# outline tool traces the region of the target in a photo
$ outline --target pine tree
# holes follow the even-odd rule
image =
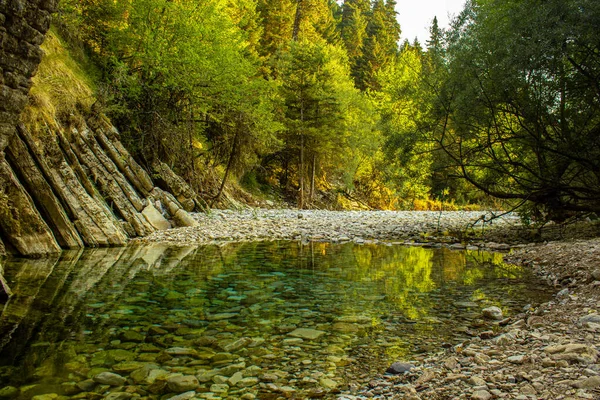
[[[443,31],[439,27],[437,16],[435,16],[433,20],[429,30],[430,36],[426,42],[427,48],[428,53],[433,56],[434,55],[438,56],[441,55],[443,49],[442,45],[443,35]]]
[[[396,18],[395,1],[391,0],[384,2],[384,0],[375,0],[366,30],[367,36],[365,42],[363,54],[357,65],[357,86],[362,90],[370,89],[378,91],[381,87],[377,79],[377,75],[380,70],[395,60],[398,54],[398,42],[400,38],[401,30]]]
[[[292,38],[293,27],[296,10],[296,0],[258,0],[257,9],[261,18],[263,27],[263,34],[260,47],[261,55],[267,60],[274,56],[280,48],[287,46]]]
[[[350,62],[351,74],[355,82],[355,86],[362,87],[362,81],[360,78],[360,65],[364,52],[364,47],[367,36],[367,28],[370,12],[370,0],[348,0],[344,2],[342,9],[341,34]]]

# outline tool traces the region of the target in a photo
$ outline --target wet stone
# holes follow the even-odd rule
[[[218,314],[207,315],[207,319],[210,321],[217,321],[234,318],[240,315],[236,313],[220,313]]]
[[[176,393],[189,392],[187,391],[195,390],[199,385],[198,379],[194,376],[173,376],[167,379],[167,384],[170,390]]]
[[[193,349],[184,347],[173,347],[166,350],[165,349],[165,353],[171,356],[195,356],[197,355],[197,351]]]
[[[196,396],[196,392],[194,391],[187,391],[189,392],[182,393],[178,395],[171,397],[170,397],[166,400],[188,400],[193,398]]]
[[[94,380],[90,379],[89,379],[78,382],[76,385],[80,390],[81,391],[86,392],[93,391],[97,384]]]
[[[143,342],[145,338],[145,336],[135,331],[129,330],[127,330],[122,332],[119,336],[120,340],[124,342]]]
[[[117,374],[109,372],[103,372],[98,374],[93,377],[93,380],[98,383],[113,386],[120,386],[125,384],[126,380],[125,378]]]
[[[134,397],[135,396],[131,393],[123,392],[113,392],[108,394],[108,395],[104,397],[104,400],[128,400]]]
[[[55,400],[59,398],[60,396],[56,393],[50,393],[48,394],[43,394],[34,396],[30,399],[35,400]]]
[[[228,384],[232,386],[236,386],[243,378],[244,377],[242,373],[238,371],[239,372],[234,373],[228,380]]]
[[[326,332],[319,330],[308,328],[298,328],[288,333],[288,335],[304,339],[313,340],[317,339],[326,333]]]
[[[130,362],[124,362],[113,365],[112,368],[116,373],[123,374],[127,374],[139,369],[143,367],[144,363],[132,361]]]
[[[207,382],[212,381],[213,377],[219,374],[219,370],[214,369],[216,370],[213,370],[202,372],[197,375],[196,376],[199,382]]]
[[[238,386],[243,387],[249,387],[257,385],[259,383],[259,379],[255,377],[248,377],[240,380],[237,384]]]
[[[229,390],[229,386],[226,384],[214,384],[210,386],[210,391],[216,393],[227,393]]]

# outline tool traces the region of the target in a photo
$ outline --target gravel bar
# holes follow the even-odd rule
[[[346,211],[303,210],[283,209],[252,209],[238,211],[228,210],[212,210],[207,213],[196,213],[192,215],[197,222],[197,226],[158,231],[146,237],[134,240],[135,243],[161,242],[184,245],[265,240],[292,240],[338,242],[399,242],[411,244],[436,243],[455,244],[458,248],[463,240],[456,235],[472,227],[477,233],[500,227],[507,228],[519,227],[520,223],[518,215],[511,213],[487,223],[492,216],[501,212],[469,211]],[[476,245],[484,245],[487,243],[472,243]]]

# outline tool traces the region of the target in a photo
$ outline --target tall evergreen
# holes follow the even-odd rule
[[[396,18],[395,1],[391,0],[384,2],[384,0],[376,0],[373,5],[369,22],[367,26],[367,37],[365,43],[363,57],[358,66],[359,88],[363,90],[368,89],[375,90],[379,90],[381,87],[377,79],[377,73],[384,67],[394,61],[398,54],[398,42],[400,38],[401,30]]]
[[[364,53],[364,47],[367,36],[367,27],[371,10],[370,0],[348,0],[343,3],[342,9],[341,32],[342,38],[350,61],[351,73],[357,87],[363,87],[360,71],[360,66]]]
[[[426,43],[428,53],[433,57],[437,57],[442,55],[443,49],[443,42],[442,44],[443,36],[443,32],[439,26],[437,17],[435,16],[429,29],[430,36]]]
[[[330,3],[330,0],[302,0],[304,9],[300,32],[300,36],[304,39],[313,41],[318,40],[323,40],[327,43],[336,45],[340,44],[340,36],[337,27],[335,16],[334,14],[335,10]]]
[[[281,47],[286,46],[292,38],[293,27],[296,10],[296,0],[258,0],[257,9],[261,18],[263,27],[263,34],[260,48],[262,56],[267,59],[271,58]]]

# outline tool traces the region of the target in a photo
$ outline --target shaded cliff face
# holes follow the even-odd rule
[[[8,251],[27,256],[35,256],[59,252],[63,249],[72,248],[124,245],[130,237],[143,236],[158,230],[195,224],[188,212],[196,208],[198,201],[193,191],[165,165],[160,166],[158,176],[161,188],[157,187],[147,172],[137,164],[120,142],[118,132],[106,117],[88,107],[81,110],[74,106],[59,118],[56,112],[43,112],[54,107],[51,94],[43,101],[32,92],[32,100],[39,113],[31,113],[31,103],[27,113],[27,124],[21,123],[21,114],[28,101],[28,94],[32,86],[31,79],[42,59],[43,51],[39,48],[49,27],[50,15],[56,4],[52,1],[36,1],[0,0],[0,249],[0,253]],[[59,65],[58,75],[69,75],[68,67]],[[36,85],[44,85],[41,68]],[[59,43],[58,39],[52,35],[53,42]],[[51,80],[49,87],[58,85]],[[92,91],[88,89],[88,99]]]

